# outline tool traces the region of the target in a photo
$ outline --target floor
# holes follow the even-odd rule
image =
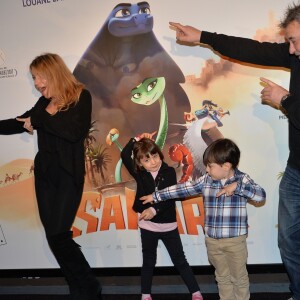
[[[33,299],[49,300],[52,299],[67,299],[68,290],[65,281],[62,277],[25,277],[19,278],[16,277],[12,278],[0,278],[0,299]],[[251,299],[280,299],[284,300],[289,298],[289,282],[286,273],[264,273],[262,274],[249,274],[251,284],[250,288],[251,294]],[[129,274],[125,276],[98,276],[103,286],[103,296],[104,300],[119,299],[119,295],[127,295],[124,299],[140,299],[139,293],[140,289],[139,283],[140,279],[139,276]],[[163,275],[161,276],[154,276],[153,283],[153,300],[166,299],[190,299],[186,287],[179,276],[175,275]],[[218,299],[217,288],[213,275],[196,275],[197,280],[206,300],[211,300]]]
[[[71,300],[65,295],[0,295],[0,300]],[[286,293],[256,293],[251,295],[251,300],[286,300],[291,296]],[[190,300],[192,296],[185,294],[167,294],[169,295],[161,294],[152,295],[153,300]],[[102,298],[104,300],[120,300],[118,299],[127,300],[140,300],[142,296],[138,295],[103,295]],[[219,300],[218,294],[203,294],[204,300]]]

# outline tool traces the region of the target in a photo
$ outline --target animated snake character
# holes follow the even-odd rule
[[[148,106],[153,104],[158,100],[160,107],[160,119],[159,128],[155,142],[162,150],[166,140],[168,129],[168,115],[167,104],[164,96],[165,84],[166,86],[164,77],[159,77],[157,78],[146,78],[141,84],[134,88],[131,92],[132,95],[131,100],[135,103]]]
[[[204,174],[205,174],[205,167],[203,163],[203,154],[208,145],[213,141],[224,137],[217,127],[223,126],[219,118],[223,117],[226,114],[230,115],[229,111],[225,111],[221,108],[216,110],[211,108],[211,105],[217,108],[219,106],[208,100],[203,100],[203,107],[193,113],[185,113],[184,116],[186,124],[177,124],[171,123],[174,125],[180,125],[184,126],[188,129],[184,135],[182,144],[174,144],[169,149],[169,155],[172,160],[182,165],[182,175],[179,181],[180,183],[189,180],[190,178],[194,179]],[[218,117],[213,112],[216,111],[220,111],[220,115]]]
[[[181,84],[185,82],[185,78],[181,70],[161,45],[153,32],[154,20],[150,10],[149,2],[140,2],[135,4],[121,3],[114,7],[102,27],[84,53],[74,70],[74,74],[91,92],[93,96],[93,118],[102,121],[97,124],[99,132],[107,132],[108,127],[122,128],[122,138],[126,139],[134,134],[135,130],[142,124],[146,126],[145,131],[151,133],[151,124],[159,121],[160,109],[156,105],[146,109],[127,100],[131,98],[129,87],[137,86],[144,78],[157,77],[164,77],[166,82],[165,96],[170,107],[175,107],[169,113],[169,119],[173,122],[181,122],[183,111],[190,111],[190,102]]]
[[[166,101],[164,97],[165,84],[165,80],[162,76],[158,78],[147,78],[139,85],[131,90],[132,97],[131,98],[132,101],[137,104],[149,106],[153,104],[158,101],[160,108],[160,121],[159,128],[156,139],[156,144],[162,149],[165,143],[167,135],[168,129],[168,113],[167,108]],[[119,136],[119,131],[114,128],[109,131],[109,133],[106,138],[106,142],[109,146],[110,144],[115,143],[120,151],[122,151],[122,147],[117,140]],[[122,165],[122,160],[120,159],[117,164],[115,168],[115,180],[117,183],[122,181],[121,171]]]

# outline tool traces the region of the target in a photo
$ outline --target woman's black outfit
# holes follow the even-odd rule
[[[188,288],[191,294],[200,290],[191,268],[186,259],[183,248],[178,229],[164,232],[151,231],[146,229],[140,228],[142,245],[143,259],[143,263],[141,271],[141,290],[142,294],[151,294],[153,271],[156,264],[158,240],[162,240],[167,250],[174,265],[179,272],[181,276]],[[133,209],[136,213],[141,213],[147,208],[152,207],[156,210],[156,214],[151,220],[151,222],[158,223],[171,223],[176,222],[176,216],[175,201],[166,201],[155,204],[148,203],[144,205],[139,199],[143,196],[151,194],[157,189],[160,190],[177,183],[176,174],[175,169],[163,162],[154,181],[151,173],[145,170],[135,171],[133,165],[132,155],[135,139],[131,139],[121,152],[122,161],[129,172],[136,181],[137,187]]]
[[[90,94],[87,90],[83,90],[77,103],[72,105],[66,110],[59,111],[52,116],[45,110],[50,101],[42,96],[31,110],[24,113],[20,118],[31,117],[31,124],[37,133],[38,150],[34,162],[35,186],[37,200],[40,218],[45,230],[47,241],[69,285],[72,299],[81,300],[95,300],[101,298],[101,287],[80,249],[79,245],[73,240],[71,228],[82,197],[85,171],[84,156],[84,141],[88,133],[91,122],[92,99]],[[14,119],[0,120],[0,134],[12,134],[21,133],[27,131],[23,127],[24,123]]]

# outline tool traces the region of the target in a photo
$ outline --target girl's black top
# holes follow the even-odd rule
[[[136,172],[133,167],[132,152],[135,141],[136,140],[132,138],[123,149],[121,153],[121,157],[124,164],[127,169],[131,175],[135,180],[137,184],[137,187],[135,199],[133,206],[133,210],[136,212],[141,213],[147,208],[152,207],[155,209],[157,214],[151,219],[152,222],[159,223],[169,223],[176,222],[175,200],[166,201],[155,204],[148,203],[144,205],[140,199],[143,196],[151,194],[155,191],[156,187],[159,191],[160,190],[177,183],[176,177],[176,173],[173,167],[168,166],[165,162],[162,162],[161,168],[159,170],[155,180],[153,178],[150,172],[143,170]]]

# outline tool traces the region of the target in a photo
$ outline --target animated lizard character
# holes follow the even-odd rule
[[[118,141],[119,134],[119,130],[115,128],[112,128],[106,138],[106,142],[108,145],[112,145],[112,143],[115,143],[120,151],[122,151],[123,148]],[[122,166],[122,159],[120,158],[117,163],[116,167],[115,168],[115,182],[118,183],[122,182],[121,170]]]

